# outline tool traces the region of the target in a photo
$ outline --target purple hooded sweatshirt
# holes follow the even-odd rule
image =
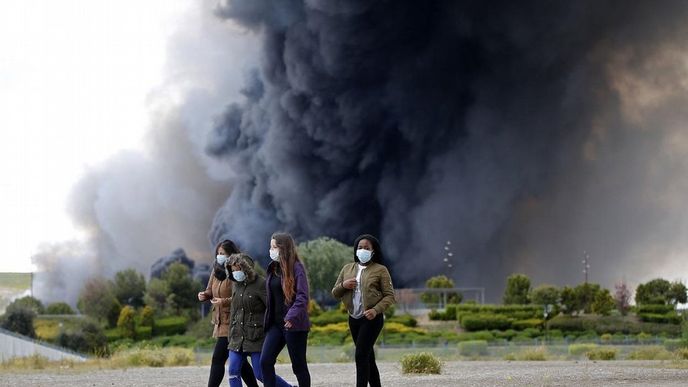
[[[285,330],[292,331],[308,331],[311,325],[308,313],[309,295],[309,289],[307,277],[304,266],[301,262],[297,261],[294,265],[294,273],[296,293],[293,301],[286,305],[287,310],[285,320],[292,322],[292,328]],[[269,283],[274,275],[273,271],[278,262],[273,261],[268,264],[266,284],[267,296],[267,307],[264,319],[264,328],[266,332],[269,328],[269,317],[271,314],[271,295]]]

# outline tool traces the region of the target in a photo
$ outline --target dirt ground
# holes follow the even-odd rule
[[[609,386],[613,385],[634,386],[688,386],[688,369],[674,369],[671,362],[633,361],[618,361],[602,362],[580,361],[515,362],[499,361],[458,361],[444,363],[442,375],[402,375],[399,363],[387,362],[379,364],[383,385],[396,387],[415,386]],[[94,386],[206,386],[209,367],[187,367],[149,368],[135,368],[115,370],[42,370],[22,372],[4,372],[0,374],[0,386],[67,386],[71,387]],[[354,370],[353,363],[338,363],[334,364],[311,364],[312,386],[354,386]],[[278,365],[277,372],[288,381],[297,383],[288,365]]]

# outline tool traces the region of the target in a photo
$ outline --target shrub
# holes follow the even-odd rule
[[[99,324],[91,320],[85,320],[66,330],[58,335],[57,340],[58,344],[62,346],[78,352],[95,354],[104,356],[108,354],[108,349],[107,345],[108,339]]]
[[[681,324],[683,318],[675,312],[671,312],[664,314],[650,313],[646,313],[638,314],[638,316],[642,321],[647,322],[662,324]]]
[[[606,344],[611,343],[613,338],[613,336],[609,333],[605,333],[600,336],[600,341]]]
[[[154,309],[150,306],[146,306],[141,310],[140,315],[140,321],[139,325],[142,326],[149,327],[153,327],[154,323],[154,319],[155,313]]]
[[[440,374],[442,365],[439,359],[431,353],[421,352],[422,353],[404,355],[401,359],[402,372],[405,374],[411,373],[426,374]]]
[[[310,299],[308,305],[308,313],[310,317],[315,317],[321,314],[323,311],[319,304],[313,299]]]
[[[521,351],[517,353],[512,355],[513,358],[507,358],[507,360],[535,361],[543,361],[547,360],[548,353],[545,347],[537,347],[535,348],[528,348]]]
[[[175,317],[170,317],[158,319],[154,324],[152,332],[154,336],[165,336],[185,333],[187,324],[188,321],[186,317],[180,316],[173,316]]]
[[[688,347],[688,343],[681,339],[664,339],[663,343],[665,348],[669,351],[674,351],[678,349]]]
[[[15,306],[17,307],[8,308],[0,323],[0,326],[5,329],[25,336],[32,337],[32,338],[36,336],[35,330],[33,324],[36,313],[31,308],[24,306]]]
[[[668,351],[662,347],[656,346],[648,346],[648,347],[637,350],[630,353],[625,359],[632,360],[670,360],[675,357]]]
[[[135,328],[135,339],[138,340],[150,340],[152,337],[152,327],[148,326],[140,326]]]
[[[655,305],[650,304],[648,305],[641,305],[636,308],[636,313],[640,315],[641,314],[666,314],[675,311],[675,307],[672,305],[655,304]]]
[[[674,351],[674,354],[678,359],[683,360],[688,360],[688,348],[684,347],[683,348],[679,348]]]
[[[476,340],[487,341],[491,341],[495,339],[495,336],[489,331],[477,331],[475,332],[464,332],[457,334],[458,341],[472,341]]]
[[[580,344],[572,344],[568,346],[568,354],[572,356],[579,356],[584,355],[589,352],[598,348],[598,344],[588,343],[582,343]]]
[[[70,305],[64,302],[58,302],[50,304],[46,307],[45,313],[51,315],[71,315],[75,314],[74,310],[72,309]]]
[[[183,348],[168,348],[164,349],[154,348],[134,348],[116,353],[112,358],[113,364],[120,366],[132,366],[136,367],[145,366],[152,367],[175,366],[184,366],[192,364],[194,360],[193,352],[189,349]]]
[[[484,356],[488,355],[488,345],[487,341],[483,340],[472,340],[468,341],[465,341],[458,344],[460,354],[463,356]]]
[[[461,326],[468,331],[487,330],[495,329],[502,330],[510,328],[511,324],[509,318],[502,315],[494,314],[472,314],[463,316],[461,322]]]
[[[127,305],[121,309],[119,317],[117,321],[117,327],[120,331],[123,338],[134,338],[136,334],[135,325],[135,312],[133,307]]]
[[[647,333],[641,332],[636,336],[638,341],[641,343],[646,343],[652,340],[653,338],[653,336],[652,335]]]
[[[596,348],[586,352],[586,355],[589,360],[616,360],[617,350],[613,348]]]
[[[400,315],[385,319],[385,322],[393,322],[401,324],[410,327],[417,327],[417,321],[412,315],[408,314],[403,314],[405,315]]]
[[[522,320],[514,321],[511,325],[513,329],[518,330],[522,330],[530,328],[533,329],[538,329],[542,328],[544,321],[540,319],[528,319],[526,320]]]
[[[319,315],[310,319],[313,326],[323,326],[331,324],[344,322],[348,322],[348,315],[345,311],[344,313],[338,310],[332,310],[323,312]]]

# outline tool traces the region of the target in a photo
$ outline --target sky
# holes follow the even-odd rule
[[[74,1],[40,1],[3,1],[3,11],[0,15],[0,174],[0,216],[3,220],[0,226],[0,240],[4,250],[0,262],[0,272],[27,272],[35,269],[30,259],[42,242],[54,242],[84,238],[67,216],[65,204],[71,189],[87,169],[123,150],[141,150],[143,138],[150,121],[148,98],[152,90],[162,82],[168,41],[181,17],[191,4],[190,0],[106,1],[102,0]]]

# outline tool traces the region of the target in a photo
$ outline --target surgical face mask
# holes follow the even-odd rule
[[[239,282],[243,282],[246,278],[246,276],[244,272],[242,271],[233,271],[232,274],[235,280]]]
[[[279,249],[270,249],[269,254],[270,254],[270,258],[274,261],[279,261]]]
[[[218,254],[216,257],[216,260],[219,265],[223,265],[225,264],[227,260],[227,256],[225,255]]]
[[[359,249],[356,251],[356,255],[360,262],[360,263],[364,264],[370,261],[370,260],[372,256],[372,252],[369,250],[363,249]]]

